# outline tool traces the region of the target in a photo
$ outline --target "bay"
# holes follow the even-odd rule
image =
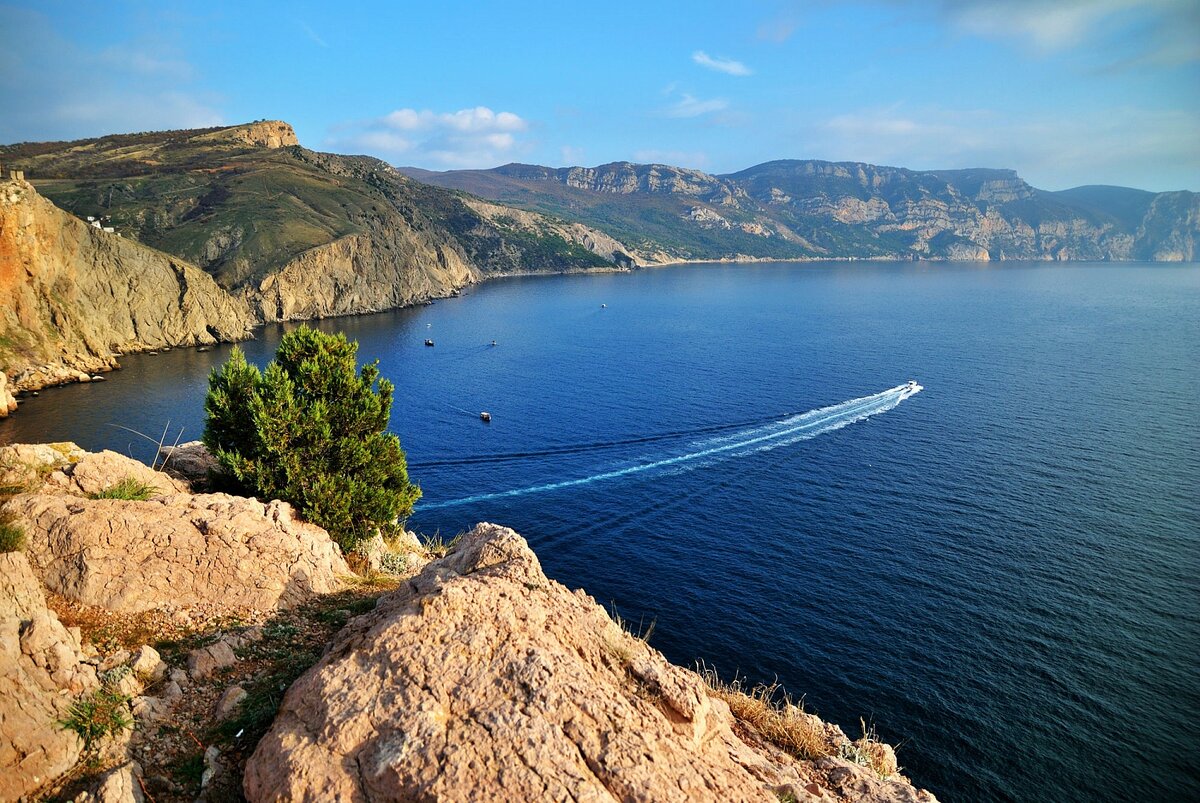
[[[318,323],[354,338],[397,387],[392,420],[424,495],[410,526],[450,536],[484,519],[513,527],[530,541],[551,577],[587,591],[631,623],[656,621],[652,644],[680,664],[704,660],[728,677],[781,682],[808,707],[857,736],[860,716],[898,749],[908,775],[946,800],[1197,799],[1200,773],[1191,735],[1200,709],[1200,452],[1194,419],[1200,396],[1200,273],[1193,265],[857,263],[686,265],[631,273],[499,280],[430,306]],[[106,382],[45,391],[0,426],[0,441],[74,440],[87,448],[111,448],[147,459],[153,449],[138,435],[198,438],[207,373],[229,354],[225,347],[126,357]],[[271,326],[242,348],[264,365],[286,326]],[[925,388],[910,396],[899,389],[910,378]]]

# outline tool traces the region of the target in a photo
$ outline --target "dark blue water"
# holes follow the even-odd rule
[[[1200,271],[1196,267],[1081,265],[854,265],[689,266],[628,274],[505,280],[424,308],[322,323],[356,338],[397,385],[393,421],[425,496],[411,524],[449,536],[483,519],[513,526],[530,540],[551,577],[584,589],[631,621],[657,619],[652,643],[680,664],[703,658],[726,675],[780,681],[812,709],[856,735],[860,715],[896,744],[909,776],[947,800],[1179,800],[1200,798],[1195,722],[1200,714],[1200,437]],[[108,383],[45,392],[0,428],[0,440],[73,439],[89,447],[140,448],[115,422],[158,436],[167,420],[197,437],[206,371],[228,351],[129,357]],[[281,330],[273,327],[246,348],[259,363],[269,358]],[[901,401],[895,388],[912,377],[926,389]],[[859,400],[803,419],[793,414]]]

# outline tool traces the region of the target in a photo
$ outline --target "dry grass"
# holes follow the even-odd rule
[[[800,760],[811,760],[825,756],[835,756],[872,770],[883,780],[899,775],[893,750],[878,739],[875,729],[860,721],[864,736],[852,742],[840,737],[835,740],[819,719],[804,712],[801,704],[795,704],[778,683],[756,685],[747,691],[739,677],[727,684],[721,681],[715,670],[702,663],[696,668],[713,696],[726,702],[737,720],[767,741]]]
[[[466,533],[460,532],[447,541],[438,530],[433,536],[421,536],[425,550],[431,559],[438,559],[443,557],[453,551],[460,542]]]
[[[727,684],[721,681],[715,670],[701,663],[696,669],[709,688],[711,695],[726,702],[736,718],[767,741],[799,759],[810,760],[829,755],[838,755],[839,749],[830,743],[824,730],[818,722],[804,713],[801,707],[795,704],[778,683],[756,685],[747,691],[739,677]]]

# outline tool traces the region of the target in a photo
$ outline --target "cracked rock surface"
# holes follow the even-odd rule
[[[512,801],[517,800],[669,800],[778,801],[781,790],[811,800],[840,800],[814,766],[770,749],[754,748],[735,733],[733,716],[696,674],[676,666],[619,627],[593,599],[548,579],[525,541],[510,529],[481,523],[450,553],[345,626],[323,658],[290,688],[274,724],[247,764],[243,787],[249,801],[298,800]],[[902,781],[879,782],[861,800],[934,800]],[[830,766],[852,774],[866,771],[837,760]]]

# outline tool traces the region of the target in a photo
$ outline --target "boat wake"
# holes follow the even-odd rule
[[[621,467],[588,476],[503,491],[478,494],[457,499],[420,504],[419,509],[424,511],[571,488],[643,473],[677,473],[737,457],[770,450],[808,440],[891,410],[924,388],[913,381],[872,395],[765,422],[755,422],[736,431],[690,442],[686,453]],[[560,449],[432,462],[424,465],[432,466],[499,461],[558,454],[574,454],[588,449],[607,448],[613,444],[586,444],[576,447],[564,447]],[[683,432],[617,442],[638,444],[679,437]],[[713,427],[699,432],[711,432],[725,429],[725,427]]]

